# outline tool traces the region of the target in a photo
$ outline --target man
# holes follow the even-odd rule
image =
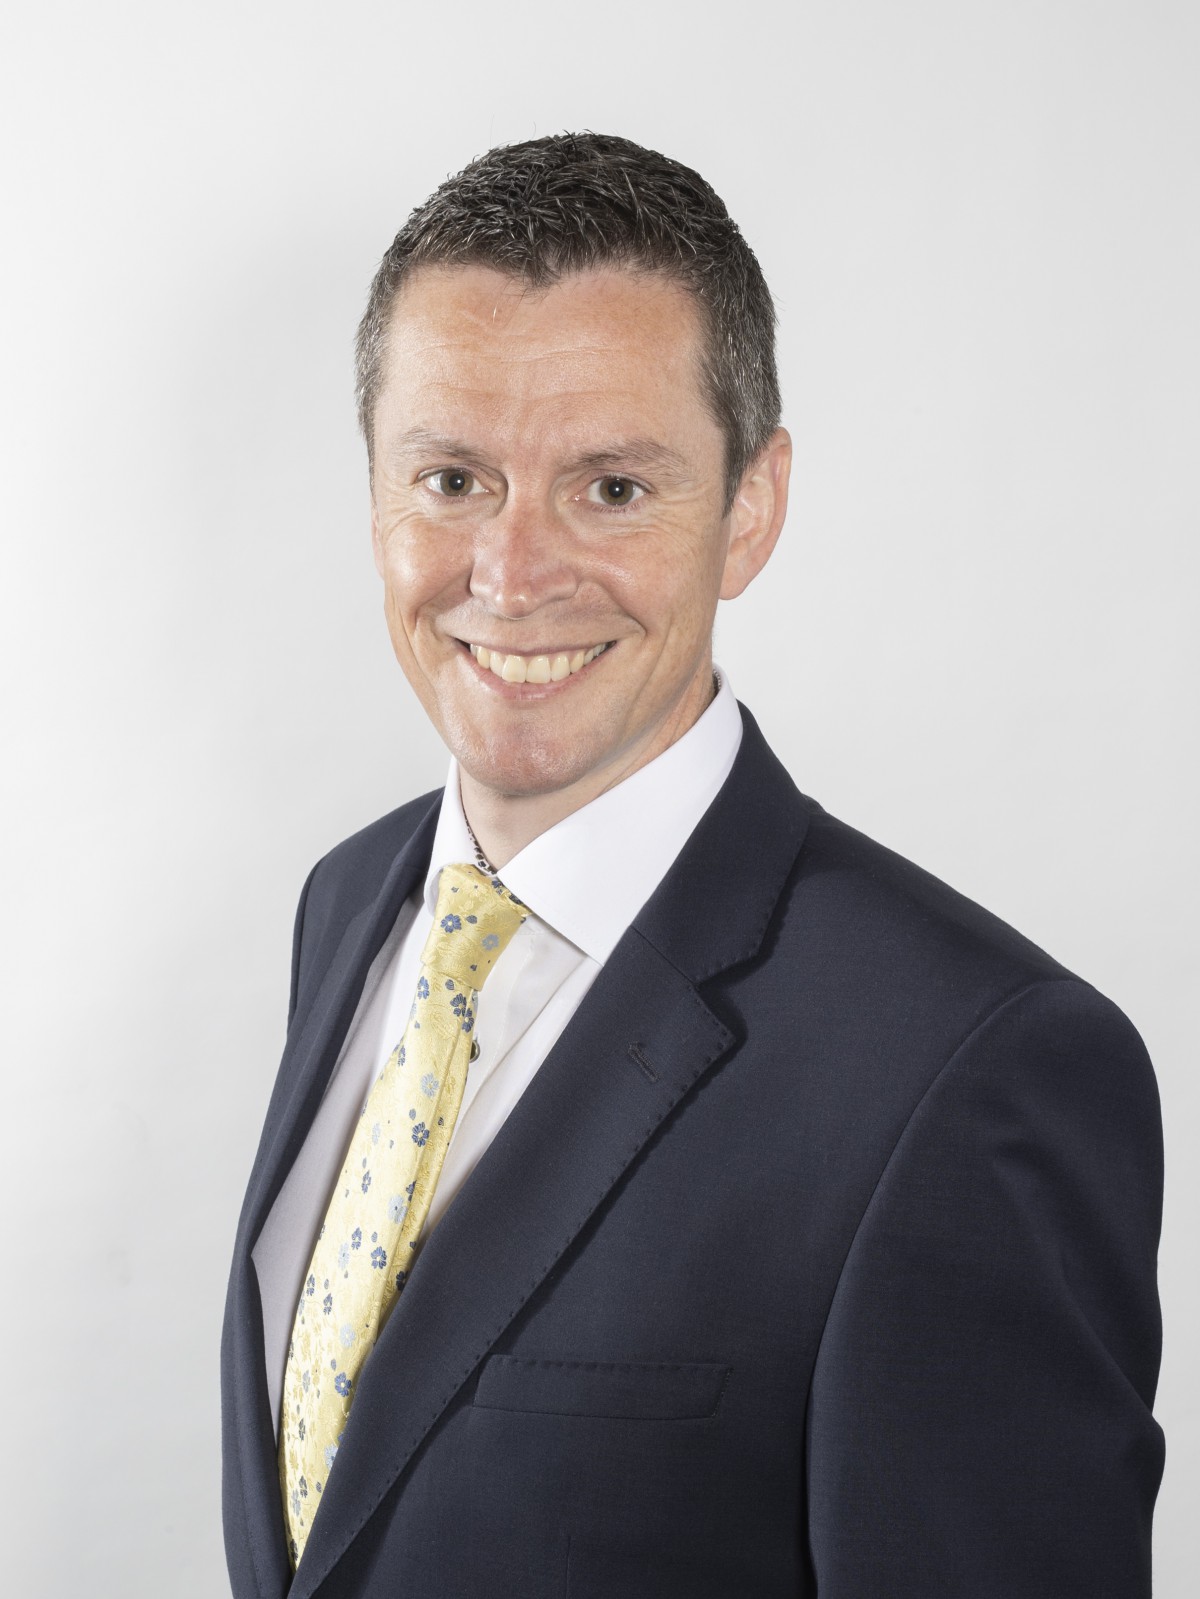
[[[238,1231],[223,1345],[225,1530],[235,1599],[557,1595],[1093,1598],[1149,1594],[1149,1522],[1163,1455],[1151,1407],[1160,1350],[1155,1275],[1161,1136],[1153,1077],[1137,1035],[1113,1006],[985,911],[832,818],[793,786],[710,658],[716,601],[740,595],[768,560],[784,519],[791,445],[779,422],[771,301],[755,259],[712,190],[689,169],[616,137],[552,137],[492,152],[451,180],[410,218],[381,265],[358,338],[360,412],[371,465],[373,543],[395,655],[453,757],[446,791],[413,801],[334,849],[311,873],[297,913],[288,1037]]]

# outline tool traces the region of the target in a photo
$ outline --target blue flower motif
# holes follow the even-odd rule
[[[419,1147],[424,1147],[428,1140],[430,1132],[423,1121],[417,1123],[412,1130],[412,1140]]]
[[[402,1067],[406,1061],[406,1048],[402,1043],[399,1047],[398,1064]]]
[[[335,1388],[339,1395],[344,1397],[349,1394],[353,1385],[351,1379],[345,1372],[341,1372],[336,1376],[334,1384]]]
[[[461,918],[452,912],[443,917],[440,924],[443,931],[447,933],[451,933],[460,929],[462,925]]]
[[[439,1080],[432,1072],[428,1072],[422,1076],[420,1083],[420,1087],[422,1091],[427,1097],[431,1097],[436,1093],[439,1086]]]
[[[324,1298],[323,1303],[323,1310],[326,1315],[330,1314],[332,1310],[333,1298],[332,1293],[327,1293]]]
[[[352,1324],[346,1323],[340,1328],[339,1335],[342,1347],[348,1349],[354,1345],[356,1338],[356,1330]]]
[[[291,1496],[291,1504],[294,1515],[298,1517],[300,1513],[300,1495],[297,1489],[293,1489]]]
[[[346,1270],[349,1264],[350,1250],[350,1245],[347,1243],[342,1243],[339,1247],[337,1262],[339,1269]]]
[[[448,991],[454,991],[455,987],[455,982],[451,979],[446,979],[444,985],[445,989]]]
[[[403,1288],[407,1280],[408,1273],[402,1270],[396,1274],[395,1285],[398,1292]]]
[[[371,1259],[372,1268],[381,1270],[386,1266],[387,1260],[386,1251],[380,1246],[372,1250]]]
[[[382,1130],[380,1123],[377,1121],[372,1125],[371,1136],[373,1144],[378,1144]]]
[[[408,1201],[399,1195],[393,1195],[388,1201],[388,1216],[390,1221],[395,1224],[401,1223],[408,1208]]]
[[[481,942],[484,950],[489,951],[494,950],[498,945],[500,941],[498,935],[494,933],[487,933],[483,938]]]
[[[309,1370],[305,1369],[302,1374],[302,1391],[309,1392],[311,1379]]]
[[[303,1417],[299,1419],[298,1428],[298,1436],[300,1441],[304,1441],[306,1434],[306,1425]]]
[[[308,1486],[305,1476],[300,1476],[298,1487],[300,1497],[305,1499],[308,1495]]]
[[[473,1028],[475,1017],[474,1012],[468,1010],[462,1022],[462,1031],[467,1034],[471,1032]]]
[[[306,1283],[306,1294],[310,1297],[314,1294],[316,1285],[315,1276],[310,1274]]]
[[[351,1235],[350,1243],[352,1249],[357,1250],[361,1247],[362,1239],[362,1233],[361,1228],[355,1228]]]
[[[331,1467],[334,1459],[338,1451],[338,1446],[335,1444],[326,1447],[324,1453],[324,1459],[327,1472]]]
[[[463,994],[457,994],[452,1002],[451,1008],[454,1014],[461,1016],[466,1012],[468,1003],[466,996]]]
[[[407,1198],[411,1201],[415,1188],[415,1179],[406,1186],[405,1193]]]
[[[417,997],[420,999],[427,999],[430,993],[428,980],[423,976],[419,978],[417,986]]]
[[[364,1172],[361,1183],[361,1187],[363,1194],[367,1193],[371,1185],[372,1179],[371,1172],[368,1170]]]

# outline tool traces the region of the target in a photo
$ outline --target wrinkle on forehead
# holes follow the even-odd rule
[[[488,267],[466,265],[420,267],[398,293],[390,311],[389,336],[403,336],[402,329],[428,319],[443,321],[448,314],[486,334],[517,338],[536,336],[535,327],[530,324],[550,298],[562,299],[564,290],[572,297],[578,325],[592,322],[594,327],[628,329],[632,323],[658,325],[663,301],[671,302],[681,310],[693,336],[702,335],[701,316],[693,294],[679,281],[662,272],[623,267],[609,267],[567,274],[548,285],[535,285]],[[594,348],[608,347],[603,339]],[[621,316],[613,315],[619,303]]]

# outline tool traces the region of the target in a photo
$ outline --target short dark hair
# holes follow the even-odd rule
[[[585,132],[553,135],[493,149],[444,182],[426,202],[414,210],[387,251],[374,278],[356,340],[356,396],[359,420],[373,469],[372,430],[392,309],[407,275],[423,265],[480,265],[503,271],[535,287],[547,287],[567,274],[611,265],[659,273],[677,282],[693,295],[702,316],[702,383],[713,413],[725,436],[726,509],[730,506],[746,469],[762,452],[780,421],[780,400],[774,348],[775,308],[757,259],[713,188],[693,169],[621,137]]]

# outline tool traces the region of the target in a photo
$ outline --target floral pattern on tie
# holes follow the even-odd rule
[[[280,1421],[279,1464],[284,1511],[293,1568],[299,1563],[351,1410],[360,1373],[408,1276],[461,1102],[471,1050],[477,994],[528,910],[496,877],[488,877],[470,864],[442,868],[434,923],[424,949],[416,993],[405,1034],[373,1086],[358,1121],[323,1222],[299,1297],[288,1353]]]

